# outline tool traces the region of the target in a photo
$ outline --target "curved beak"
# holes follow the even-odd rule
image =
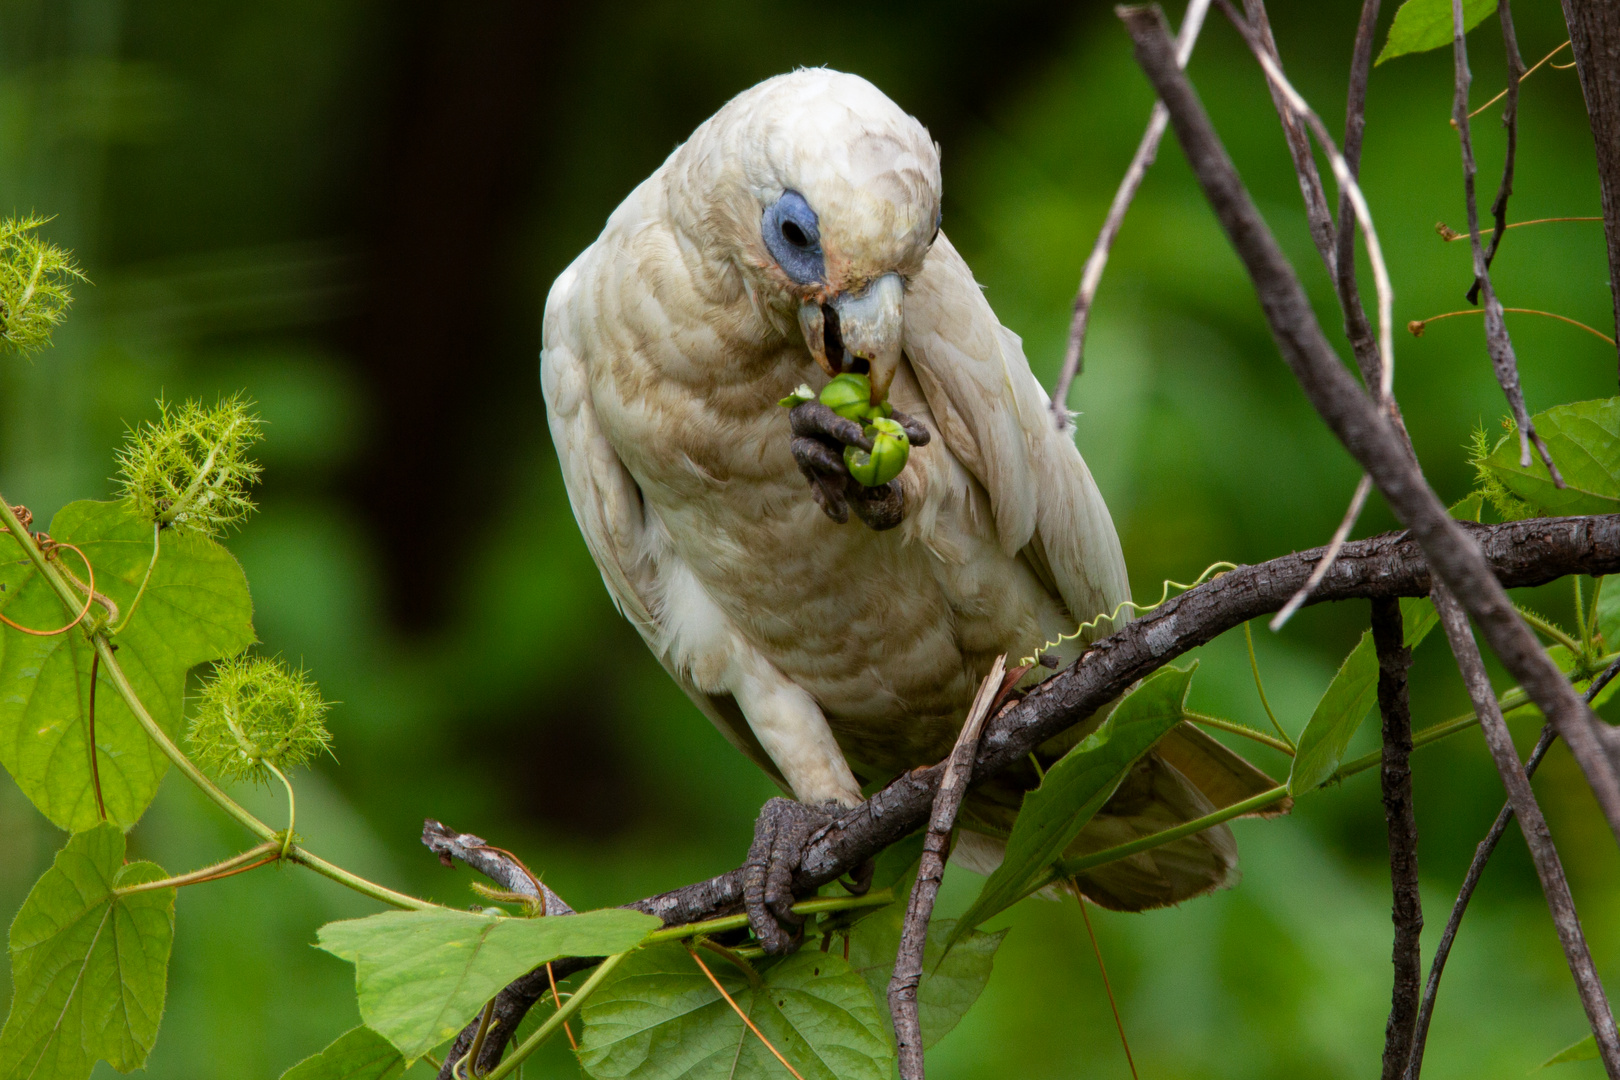
[[[903,308],[904,286],[898,274],[890,273],[878,278],[859,294],[839,294],[824,304],[806,303],[799,311],[801,329],[813,358],[831,377],[846,372],[860,372],[870,376],[872,404],[883,402],[899,365],[903,338]]]

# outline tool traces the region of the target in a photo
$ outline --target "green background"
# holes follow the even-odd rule
[[[770,785],[689,706],[609,603],[564,500],[535,376],[543,292],[624,195],[697,124],[741,88],[796,65],[824,63],[866,75],[925,123],[944,147],[945,227],[1050,386],[1080,268],[1152,103],[1106,4],[635,2],[611,6],[307,0],[257,6],[188,0],[10,0],[0,8],[0,211],[55,213],[49,237],[75,249],[91,279],[52,352],[0,362],[0,490],[44,519],[70,499],[110,495],[111,448],[157,397],[248,391],[269,421],[261,511],[230,543],[250,574],[264,648],[306,664],[332,699],[337,758],[300,779],[299,824],[314,850],[394,885],[462,904],[469,875],[442,869],[415,840],[423,817],[434,816],[518,852],[577,908],[618,903],[735,866]],[[1245,278],[1169,140],[1127,221],[1099,298],[1085,374],[1077,384],[1078,440],[1114,512],[1139,601],[1219,560],[1256,561],[1326,540],[1358,476],[1280,363]],[[1291,819],[1237,824],[1245,877],[1236,889],[1170,911],[1093,916],[1143,1077],[1376,1076],[1389,989],[1387,868],[1377,781],[1370,772],[1301,801]],[[319,923],[374,908],[313,874],[268,870],[181,892],[168,1015],[147,1072],[162,1078],[271,1078],[357,1022],[349,966],[310,947]],[[1585,1030],[1522,840],[1512,832],[1490,868],[1455,952],[1434,1024],[1427,1077],[1520,1076]],[[984,999],[930,1055],[931,1076],[1128,1076],[1085,931],[1073,906],[1033,900],[994,923],[1012,927]],[[1468,245],[1441,243],[1433,223],[1466,226],[1446,52],[1392,60],[1372,74],[1364,178],[1394,278],[1399,323],[1466,306]],[[1213,15],[1191,71],[1235,159],[1337,339],[1338,320],[1263,82],[1231,28]],[[1448,501],[1470,489],[1464,442],[1504,413],[1475,316],[1397,337],[1396,386],[1427,475]],[[1414,757],[1429,948],[1502,791],[1476,733]],[[1541,70],[1524,86],[1515,220],[1599,212],[1589,133],[1574,71]],[[1560,223],[1511,232],[1494,271],[1502,300],[1612,328],[1601,227]],[[1602,972],[1620,970],[1620,855],[1561,746],[1536,780]],[[1281,635],[1255,629],[1272,699],[1295,734],[1368,617],[1363,603],[1303,611]],[[1531,409],[1615,392],[1615,349],[1560,322],[1509,315]],[[1298,86],[1338,131],[1357,4],[1295,2],[1272,12],[1285,61]],[[131,842],[131,854],[179,872],[232,853],[246,838],[172,776]],[[0,781],[0,910],[12,912],[64,838]],[[1191,707],[1264,725],[1238,636],[1204,648]],[[1420,725],[1463,712],[1466,701],[1437,636],[1418,653],[1412,697]],[[1538,0],[1517,11],[1523,53],[1532,62],[1566,37],[1555,3]],[[1492,19],[1471,35],[1477,105],[1503,86],[1501,44]],[[1474,127],[1488,204],[1505,143],[1493,109]],[[951,870],[940,911],[963,908],[978,880]],[[577,1075],[565,1048],[551,1047],[527,1075]],[[283,812],[273,791],[239,793],[272,821]],[[1542,611],[1567,618],[1567,588],[1532,597]],[[1358,536],[1394,524],[1376,496]],[[1251,756],[1280,778],[1287,762],[1260,747]],[[1376,745],[1368,723],[1349,752]]]

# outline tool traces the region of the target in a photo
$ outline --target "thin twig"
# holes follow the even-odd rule
[[[1394,932],[1392,951],[1393,981],[1382,1066],[1382,1080],[1399,1080],[1405,1074],[1412,1048],[1422,975],[1420,942],[1423,920],[1418,874],[1417,834],[1409,760],[1413,745],[1407,677],[1412,652],[1404,644],[1404,630],[1399,600],[1381,597],[1372,602],[1371,630],[1379,664],[1378,699],[1383,732],[1380,783],[1388,836]]]
[[[1620,55],[1620,9],[1610,0],[1561,0],[1562,13],[1570,35],[1572,56],[1577,68],[1593,140],[1605,228],[1612,308],[1616,322],[1620,325],[1620,66],[1614,59]]]
[[[1299,279],[1254,205],[1190,83],[1174,63],[1169,38],[1157,8],[1123,8],[1119,11],[1135,41],[1137,59],[1169,110],[1173,128],[1211,206],[1250,275],[1278,348],[1321,417],[1373,478],[1397,517],[1409,528],[1435,570],[1437,604],[1462,619],[1452,595],[1465,604],[1505,666],[1555,724],[1577,758],[1613,832],[1620,838],[1620,787],[1589,713],[1514,610],[1500,583],[1491,574],[1482,554],[1425,481],[1391,418],[1357,387],[1326,340]],[[1543,879],[1579,989],[1601,1041],[1616,1035],[1601,990],[1586,981],[1579,953],[1585,952],[1577,923],[1562,921],[1557,884],[1549,877]],[[1527,837],[1545,866],[1551,839],[1527,829]],[[1453,648],[1460,665],[1466,667],[1468,645]],[[1483,670],[1475,651],[1473,667]],[[1513,788],[1511,773],[1503,781]]]
[[[1263,0],[1245,0],[1255,24],[1243,20],[1227,0],[1219,0],[1224,13],[1244,37],[1264,72],[1291,148],[1304,136],[1297,123],[1303,119],[1329,158],[1341,194],[1342,214],[1361,223],[1378,296],[1379,334],[1375,353],[1369,347],[1357,353],[1369,391],[1375,388],[1380,405],[1393,416],[1393,369],[1392,288],[1370,211],[1347,159],[1340,153],[1322,121],[1286,79],[1266,19]],[[1343,288],[1339,267],[1344,246],[1353,247],[1353,233],[1334,233],[1321,182],[1306,144],[1302,153],[1294,151],[1296,169],[1318,250],[1328,268]],[[1272,631],[1279,631],[1324,576],[1363,509],[1371,487],[1371,479],[1364,474],[1316,572],[1270,624]],[[1349,314],[1354,311],[1365,322],[1358,298],[1355,304],[1345,304],[1347,333],[1355,334]],[[1359,140],[1361,131],[1352,124]],[[1349,270],[1353,280],[1353,260]]]
[[[724,988],[718,979],[688,943],[685,948],[694,961],[709,979],[721,996],[757,1038],[797,1080],[805,1080],[802,1076],[760,1030]]]
[[[1306,600],[1325,575],[1347,540],[1348,536],[1364,507],[1372,487],[1371,477],[1364,473],[1358,483],[1346,512],[1315,569],[1302,587],[1273,618],[1268,625],[1273,632],[1280,630]]]
[[[1471,304],[1482,294],[1485,317],[1487,346],[1496,377],[1510,406],[1520,437],[1520,466],[1527,469],[1531,463],[1531,448],[1534,444],[1557,488],[1564,487],[1563,479],[1533,424],[1525,405],[1512,343],[1505,326],[1502,307],[1490,279],[1488,262],[1479,231],[1479,217],[1475,187],[1477,169],[1472,146],[1467,101],[1471,76],[1468,65],[1461,0],[1452,0],[1454,31],[1454,89],[1453,120],[1458,133],[1461,151],[1467,216],[1474,266],[1474,284],[1468,293]],[[1516,115],[1516,77],[1523,63],[1512,66],[1518,55],[1515,48],[1510,59],[1510,104],[1503,119]],[[1517,128],[1511,126],[1507,164],[1511,170]],[[1505,226],[1505,196],[1498,197],[1502,209],[1496,227],[1500,230]],[[1511,171],[1504,173],[1505,189],[1511,187]],[[1511,19],[1504,23],[1506,34],[1511,32]],[[1506,11],[1505,1],[1499,8]],[[1494,237],[1499,243],[1500,231]]]
[[[1527,773],[1519,759],[1477,649],[1459,647],[1459,642],[1474,645],[1465,613],[1455,599],[1436,590],[1435,603],[1475,709],[1485,741],[1506,787],[1509,803],[1518,818],[1578,992],[1610,1076],[1620,1075],[1620,1036],[1581,926],[1569,886],[1544,816],[1530,786]]]
[[[1330,276],[1335,273],[1335,227],[1308,135],[1280,87],[1268,80],[1267,88],[1273,100],[1295,169],[1305,207],[1308,228],[1317,247],[1327,261]],[[1280,56],[1269,22],[1269,17],[1263,0],[1243,0],[1247,25],[1254,31],[1254,39],[1251,44],[1267,53],[1280,68]],[[1234,18],[1233,10],[1226,5],[1227,17]]]
[[[1074,305],[1064,359],[1052,395],[1050,406],[1059,430],[1065,429],[1069,422],[1067,402],[1071,384],[1081,371],[1084,345],[1094,300],[1113,245],[1122,226],[1124,217],[1154,160],[1167,123],[1167,116],[1162,105],[1156,101],[1146,129],[1116,193],[1107,216],[1085,265]],[[1177,60],[1183,67],[1187,64],[1208,10],[1210,0],[1190,0],[1177,38]]]
[[[526,896],[534,900],[544,915],[569,915],[575,912],[564,900],[542,882],[515,856],[503,849],[489,845],[480,837],[471,834],[457,833],[436,820],[428,819],[424,824],[421,842],[437,855],[445,866],[453,865],[452,859],[460,859],[471,868],[488,877],[506,890]]]
[[[1542,310],[1514,307],[1502,307],[1504,313],[1517,313],[1537,315],[1557,320],[1581,329],[1612,345],[1616,344],[1614,339],[1592,327],[1575,319],[1556,313]],[[1474,308],[1447,312],[1419,320],[1412,320],[1407,325],[1407,329],[1413,336],[1422,337],[1429,323],[1460,316],[1484,314],[1484,309]]]
[[[1510,229],[1549,223],[1589,222],[1600,222],[1604,220],[1601,216],[1562,216],[1528,220],[1506,224],[1505,228]],[[1436,222],[1435,230],[1444,242],[1450,243],[1459,240],[1468,239],[1468,234],[1455,231],[1443,222]],[[1481,229],[1481,235],[1497,231],[1490,227]]]
[[[1571,40],[1566,40],[1536,63],[1526,70],[1515,80],[1510,77],[1509,86],[1482,105],[1469,113],[1469,119],[1474,118],[1516,89],[1516,85],[1547,63],[1558,53],[1571,45]],[[1557,69],[1565,69],[1565,66],[1553,65]]]
[[[923,1080],[925,1073],[917,994],[922,975],[927,932],[961,802],[971,781],[981,729],[1002,691],[1006,655],[998,657],[980,685],[946,765],[933,805],[916,881],[912,889],[887,995],[895,1031],[901,1080]]]
[[[1105,992],[1110,1005],[1120,1039],[1133,1080],[1138,1080],[1138,1073],[1124,1027],[1122,1019],[1101,952],[1099,943],[1086,907],[1086,899],[1077,881],[1069,879],[1068,886],[1078,905],[1097,961]]]
[[[1333,275],[1343,316],[1344,328],[1366,385],[1370,387],[1381,382],[1382,360],[1360,298],[1356,277],[1355,243],[1356,219],[1347,192],[1340,191],[1335,255],[1331,261],[1324,252],[1322,257]],[[1359,181],[1359,168],[1365,129],[1365,108],[1376,25],[1380,8],[1379,0],[1365,0],[1357,29],[1348,86],[1343,152],[1349,174]],[[1391,400],[1392,415],[1399,418]]]
[[[1502,180],[1492,207],[1492,214],[1495,222],[1492,238],[1484,259],[1487,269],[1491,266],[1507,227],[1506,217],[1508,202],[1512,194],[1517,142],[1517,112],[1520,83],[1527,73],[1518,48],[1510,7],[1510,0],[1498,0],[1498,12],[1501,25],[1508,68],[1508,84],[1505,92],[1507,101],[1503,111],[1502,122],[1507,132]],[[1467,295],[1470,304],[1477,303],[1481,283],[1477,279]]]
[[[1428,1031],[1440,982],[1460,925],[1486,866],[1514,816],[1512,802],[1505,802],[1486,836],[1479,844],[1464,879],[1431,963],[1423,998],[1417,1016],[1409,1070],[1406,1074],[1408,1080],[1419,1080]],[[1526,779],[1533,776],[1556,737],[1551,723],[1544,725],[1537,742],[1525,765]],[[1590,685],[1583,696],[1589,704],[1620,671],[1620,659],[1616,659]]]

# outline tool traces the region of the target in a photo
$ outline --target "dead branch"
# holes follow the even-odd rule
[[[1468,226],[1472,249],[1475,280],[1468,295],[1471,304],[1477,294],[1483,296],[1487,347],[1496,377],[1510,406],[1521,441],[1521,468],[1531,465],[1530,447],[1534,444],[1556,486],[1563,487],[1562,479],[1535,427],[1525,405],[1512,344],[1506,328],[1502,305],[1494,291],[1480,235],[1475,185],[1477,169],[1472,148],[1468,103],[1471,74],[1468,66],[1461,0],[1452,0],[1454,27],[1454,62],[1455,80],[1453,118],[1461,148]],[[1509,114],[1515,114],[1520,63],[1510,71]],[[1493,243],[1493,252],[1505,225],[1505,200]],[[1515,139],[1510,137],[1507,168],[1511,170]],[[1511,171],[1505,173],[1504,192],[1511,187]],[[1504,15],[1504,27],[1511,31],[1510,17]],[[1510,131],[1516,139],[1516,124]]]
[[[1561,0],[1582,87],[1596,152],[1610,271],[1609,276],[1616,325],[1620,327],[1620,7],[1609,0]]]
[[[1413,1042],[1422,974],[1420,944],[1423,919],[1418,875],[1417,838],[1409,757],[1412,751],[1412,731],[1407,679],[1412,653],[1405,645],[1400,603],[1391,597],[1373,600],[1371,626],[1380,670],[1377,694],[1382,724],[1382,755],[1380,783],[1388,836],[1394,932],[1392,959],[1394,976],[1382,1067],[1382,1080],[1399,1080],[1405,1074]]]
[[[1091,646],[1072,666],[1048,679],[986,723],[973,775],[981,780],[1025,758],[1030,751],[1096,711],[1142,677],[1221,634],[1281,608],[1306,579],[1324,551],[1320,547],[1230,571],[1161,605]],[[1458,524],[1470,535],[1503,587],[1530,587],[1578,573],[1596,576],[1620,572],[1620,514],[1585,517],[1535,519],[1498,525]],[[931,810],[942,767],[906,773],[845,815],[809,847],[794,880],[794,894],[803,896],[851,871],[923,826]],[[1428,595],[1434,582],[1418,543],[1406,533],[1390,533],[1347,544],[1308,603]],[[626,905],[658,916],[671,927],[741,911],[743,904],[742,868]],[[511,983],[497,998],[495,1016],[503,1022],[486,1045],[481,1067],[492,1067],[523,1014],[549,989],[543,967]],[[558,979],[594,965],[595,957],[554,961]],[[473,1036],[468,1029],[456,1046],[464,1054]]]
[[[1419,1080],[1429,1026],[1441,977],[1464,915],[1481,878],[1484,869],[1514,816],[1511,801],[1503,805],[1486,836],[1479,844],[1458,894],[1432,961],[1421,1005],[1417,1015],[1409,1069],[1406,1074],[1408,1080]],[[1550,723],[1544,725],[1537,742],[1525,764],[1526,778],[1533,776],[1557,736]],[[1620,658],[1590,683],[1583,696],[1589,704],[1620,671]]]
[[[888,989],[888,1000],[895,1028],[899,1073],[903,1080],[923,1080],[925,1071],[917,995],[923,973],[923,961],[929,924],[941,882],[959,809],[973,770],[974,758],[983,724],[999,698],[1005,672],[1005,656],[998,657],[983,680],[947,762],[932,809],[917,876],[910,897]]]
[[[1254,206],[1188,80],[1174,64],[1161,14],[1154,8],[1120,8],[1120,14],[1135,40],[1137,58],[1170,111],[1171,123],[1206,196],[1253,281],[1264,312],[1282,354],[1320,415],[1376,482],[1396,515],[1408,525],[1446,589],[1435,594],[1448,629],[1460,623],[1446,593],[1453,594],[1476,620],[1499,657],[1570,744],[1614,832],[1620,838],[1620,784],[1592,726],[1596,722],[1517,615],[1479,551],[1428,486],[1391,421],[1353,382],[1328,344],[1292,268]],[[1606,1004],[1587,998],[1588,1014],[1602,1042],[1604,1029],[1614,1032]],[[1538,867],[1557,859],[1547,838],[1526,827],[1527,842],[1542,849]],[[1526,814],[1537,815],[1532,798],[1514,799],[1523,826]],[[1565,946],[1579,988],[1585,989],[1574,952]],[[1548,875],[1542,876],[1556,920],[1558,903]],[[1511,795],[1517,794],[1511,773],[1518,770],[1517,758],[1503,777]],[[1460,642],[1454,650],[1467,674],[1468,651]]]
[[[1168,119],[1162,105],[1156,102],[1144,134],[1115,195],[1106,218],[1085,265],[1073,308],[1065,355],[1052,395],[1050,406],[1059,429],[1066,427],[1069,421],[1067,406],[1070,387],[1082,369],[1084,345],[1091,312],[1104,270],[1126,214],[1149,168],[1154,162]],[[1207,13],[1210,0],[1190,0],[1177,39],[1177,60],[1183,67],[1187,63]]]

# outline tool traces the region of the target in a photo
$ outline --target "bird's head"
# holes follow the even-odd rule
[[[800,332],[811,355],[830,376],[849,371],[868,373],[874,402],[882,401],[901,359],[905,283],[918,272],[939,230],[941,186],[938,148],[921,125],[864,78],[823,69],[808,69],[770,79],[739,95],[702,127],[680,153],[691,152],[686,197],[700,201],[702,217],[725,250],[719,253],[740,270],[754,297]]]

